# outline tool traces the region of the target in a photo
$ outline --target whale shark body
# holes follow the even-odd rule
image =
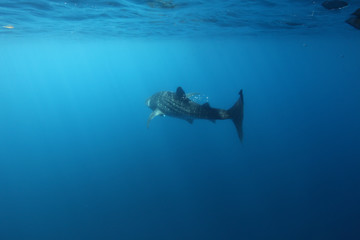
[[[235,125],[239,139],[242,141],[243,137],[242,125],[243,119],[243,90],[239,92],[240,97],[231,108],[227,110],[210,107],[210,103],[199,104],[188,98],[194,95],[199,95],[193,93],[185,94],[184,90],[179,86],[176,91],[177,92],[163,91],[156,93],[146,100],[146,105],[153,110],[148,119],[147,123],[147,127],[149,127],[150,121],[157,116],[169,116],[186,120],[187,121],[192,124],[195,119],[206,119],[211,121],[231,119]]]

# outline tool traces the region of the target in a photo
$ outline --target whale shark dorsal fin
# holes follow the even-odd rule
[[[186,95],[184,91],[181,87],[178,87],[176,91],[176,94],[177,98],[181,99],[185,99],[186,97]]]
[[[202,105],[204,108],[211,108],[209,103],[207,102]]]
[[[157,116],[161,115],[165,115],[158,109],[155,109],[150,115],[147,122],[147,128],[149,128],[150,121]]]

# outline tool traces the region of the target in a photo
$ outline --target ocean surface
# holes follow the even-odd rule
[[[248,240],[267,239],[282,240],[334,239],[357,240],[360,236],[360,30],[346,22],[360,6],[360,1],[347,1],[348,5],[340,9],[326,9],[320,1],[296,0],[223,1],[217,0],[150,0],[66,1],[55,0],[19,1],[1,0],[0,5],[0,240],[98,239],[147,240],[214,240]],[[146,99],[158,91],[175,91],[180,85],[186,93],[201,93],[199,101],[217,108],[228,109],[236,102],[240,88],[244,93],[243,143],[239,141],[234,125],[230,120],[219,121],[195,120],[193,124],[171,117],[155,117],[147,130],[146,124],[151,111],[145,104]]]

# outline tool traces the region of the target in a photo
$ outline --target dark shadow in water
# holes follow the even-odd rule
[[[323,7],[330,10],[339,9],[340,9],[347,6],[348,4],[347,2],[338,0],[333,0],[331,1],[324,1],[322,4]]]

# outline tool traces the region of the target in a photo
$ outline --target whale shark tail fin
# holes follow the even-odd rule
[[[240,97],[239,98],[231,108],[229,109],[228,110],[229,115],[235,126],[240,140],[242,143],[243,137],[242,123],[243,121],[243,110],[244,106],[243,95],[243,90],[241,89],[239,93]]]

